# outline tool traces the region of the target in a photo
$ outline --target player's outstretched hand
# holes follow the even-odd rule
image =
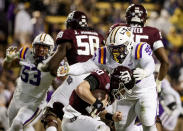
[[[59,68],[57,70],[57,76],[59,77],[66,76],[68,74],[69,70],[69,64],[66,62],[63,66],[59,66]]]
[[[17,51],[17,47],[11,46],[6,50],[6,61],[9,62],[10,62],[15,59],[18,58],[19,54],[19,51]]]

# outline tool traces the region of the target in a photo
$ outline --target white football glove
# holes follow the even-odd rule
[[[133,75],[135,79],[135,81],[137,81],[141,80],[149,75],[148,72],[141,68],[137,68],[133,71]]]
[[[11,46],[6,50],[6,58],[5,58],[7,62],[10,62],[15,59],[18,58],[19,55],[19,51],[17,51],[17,47]]]
[[[162,92],[161,91],[161,82],[163,82],[157,79],[156,80],[156,88],[158,93]]]
[[[66,61],[65,64],[63,66],[59,66],[59,68],[57,70],[57,76],[59,77],[66,76],[68,74],[69,70],[69,65]]]

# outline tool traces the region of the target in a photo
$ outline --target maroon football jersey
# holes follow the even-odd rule
[[[70,41],[72,44],[72,48],[66,52],[66,56],[69,64],[71,65],[80,62],[84,62],[91,58],[94,53],[95,50],[101,46],[104,45],[104,39],[102,35],[93,30],[81,30],[79,29],[75,30],[69,29],[65,29],[67,30],[61,31],[59,32],[56,39],[56,44],[59,44],[64,41]]]
[[[86,108],[91,105],[89,104],[84,101],[77,95],[75,90],[74,90],[71,95],[70,97],[69,104],[76,110],[84,115],[89,115],[89,114],[86,109]],[[98,83],[99,81],[99,86],[96,88],[94,89],[100,89],[104,90],[109,93],[110,91],[110,78],[107,73],[101,70],[96,70],[96,71],[91,73],[91,75],[93,75],[96,79],[97,77]]]
[[[134,35],[134,41],[137,42],[144,42],[148,43],[151,47],[152,50],[153,48],[154,42],[159,41],[157,40],[162,40],[161,32],[156,28],[147,26],[141,27],[130,27],[130,25],[122,23],[117,23],[119,24],[115,24],[110,27],[109,32],[113,29],[118,26],[126,26],[130,28]]]

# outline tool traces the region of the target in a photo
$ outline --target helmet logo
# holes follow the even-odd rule
[[[108,89],[106,90],[110,89],[110,83],[107,83],[105,87],[105,89]]]
[[[132,34],[128,31],[127,30],[126,34],[129,38],[131,35]]]
[[[73,19],[74,13],[74,11],[72,12],[68,15],[68,19]]]
[[[129,82],[130,80],[131,82],[131,77],[129,72],[127,71],[120,71],[120,77],[119,75],[120,78],[124,83],[125,84]]]
[[[128,33],[128,29],[126,28],[121,28],[123,29],[119,32],[124,35],[127,31]]]
[[[79,21],[79,23],[81,26],[82,27],[86,27],[87,25],[86,16],[82,15],[81,17],[81,21]]]

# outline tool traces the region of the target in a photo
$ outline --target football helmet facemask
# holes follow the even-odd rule
[[[133,43],[133,36],[132,32],[127,28],[129,27],[122,26],[118,26],[114,28],[110,33],[107,38],[106,43],[107,46],[114,60],[119,63],[122,63],[123,61],[126,57],[131,51]]]
[[[126,10],[126,20],[128,24],[134,23],[138,23],[143,26],[145,24],[147,17],[147,11],[144,7],[143,5],[137,4],[131,4]]]
[[[44,33],[40,33],[42,34],[37,35],[34,39],[32,44],[34,57],[36,62],[36,64],[37,64],[48,58],[48,55],[49,57],[52,53],[54,48],[54,41],[52,37],[48,34]]]
[[[85,27],[89,26],[88,25],[88,19],[85,13],[84,13],[80,11],[74,11],[70,13],[67,18],[66,23],[66,27],[68,28],[75,29],[79,29]]]
[[[130,94],[132,93],[132,88],[134,87],[135,83],[135,78],[134,80],[132,69],[131,71],[128,67],[122,66],[118,66],[118,67],[114,69],[113,73],[111,75],[111,80],[110,85],[112,93],[111,94],[113,95],[114,99],[121,100],[121,99],[125,99],[125,95],[124,95],[125,93]]]

